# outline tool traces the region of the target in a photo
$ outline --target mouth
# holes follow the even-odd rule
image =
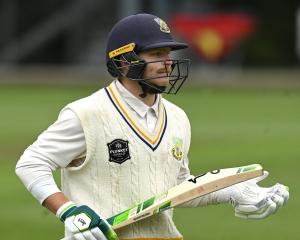
[[[169,72],[164,71],[161,71],[157,72],[158,75],[162,77],[166,77],[170,76],[171,72],[167,71]]]

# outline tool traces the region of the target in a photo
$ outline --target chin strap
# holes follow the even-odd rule
[[[142,93],[139,95],[141,98],[145,98],[148,94],[159,94],[165,91],[166,87],[164,86],[160,86],[153,84],[147,83],[144,81],[140,81],[138,82],[142,89]]]

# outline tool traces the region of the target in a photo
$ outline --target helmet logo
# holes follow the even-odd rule
[[[168,33],[170,33],[170,29],[166,23],[166,22],[159,18],[154,18],[154,21],[160,26],[160,30],[163,32]]]

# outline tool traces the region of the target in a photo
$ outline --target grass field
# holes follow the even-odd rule
[[[232,209],[229,205],[212,206],[195,209],[176,209],[175,214],[175,220],[186,240],[227,240],[240,239],[247,240],[254,239],[258,240],[267,239],[277,240],[288,239],[300,239],[299,219],[300,209],[299,167],[300,163],[300,90],[261,90],[239,89],[185,88],[176,96],[168,97],[184,109],[190,118],[192,126],[192,143],[189,156],[192,173],[196,174],[214,169],[256,163],[262,164],[270,173],[269,178],[263,182],[264,187],[281,181],[290,187],[290,200],[284,209],[268,219],[258,221],[242,220],[234,217]],[[17,160],[26,147],[34,141],[37,136],[55,120],[60,109],[68,102],[87,95],[95,90],[95,87],[71,86],[60,87],[46,86],[2,86],[0,88],[0,106],[1,114],[0,137],[0,180],[1,184],[0,199],[2,216],[0,220],[1,232],[1,239],[18,240],[32,240],[39,239],[48,240],[59,239],[63,234],[63,226],[56,218],[41,207],[26,190],[14,173],[14,168]]]

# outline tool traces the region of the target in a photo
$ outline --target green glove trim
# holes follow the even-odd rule
[[[77,206],[73,206],[69,207],[66,211],[63,211],[65,212],[61,215],[60,220],[64,222],[66,219],[68,215],[69,217],[70,212],[72,212],[76,207]]]

